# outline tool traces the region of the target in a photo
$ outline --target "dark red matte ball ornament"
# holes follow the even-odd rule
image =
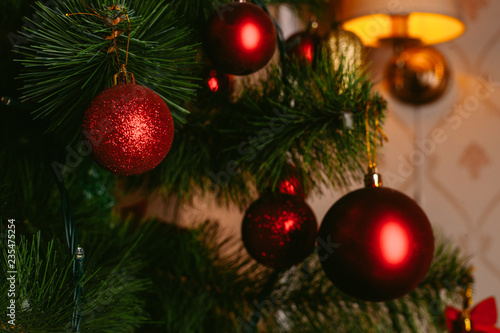
[[[83,121],[83,132],[92,148],[92,154],[95,161],[105,169],[119,175],[135,175],[144,173],[156,167],[165,157],[170,149],[174,135],[174,124],[169,108],[161,97],[150,89],[134,83],[133,75],[123,70],[118,75],[127,79],[105,90],[92,101],[85,113]]]
[[[285,44],[287,53],[290,57],[295,58],[308,63],[313,63],[314,58],[315,58],[319,41],[319,36],[313,31],[306,31],[298,32],[292,35],[286,40]]]
[[[250,3],[241,2],[227,4],[217,10],[208,21],[204,43],[205,50],[209,59],[216,68],[228,74],[239,75],[245,75],[250,74],[264,67],[271,59],[277,47],[277,36],[274,24],[269,15],[260,8]]]
[[[343,292],[358,299],[370,301],[386,301],[401,297],[415,288],[427,274],[433,258],[434,248],[434,238],[432,228],[426,215],[416,202],[404,194],[392,189],[381,187],[380,176],[374,173],[367,176],[367,186],[350,193],[338,200],[327,213],[318,232],[318,253],[323,269],[330,280]],[[335,244],[335,248],[324,248],[324,244]]]
[[[302,198],[280,193],[272,195],[264,195],[252,204],[247,210],[244,217],[242,227],[242,239],[245,247],[250,255],[257,261],[263,265],[277,269],[286,269],[304,260],[314,249],[317,231],[317,223],[313,211]]]

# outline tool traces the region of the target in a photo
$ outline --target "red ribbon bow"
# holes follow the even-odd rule
[[[474,331],[478,331],[486,333],[500,333],[500,329],[495,327],[497,320],[497,310],[495,300],[493,296],[484,300],[471,309],[470,316],[471,321],[472,325]],[[447,320],[447,325],[450,332],[454,331],[453,330],[453,326],[456,321],[460,319],[462,311],[452,307],[447,307],[445,311],[446,316]]]

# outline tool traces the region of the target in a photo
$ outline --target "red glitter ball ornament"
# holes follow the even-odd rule
[[[230,3],[218,9],[210,18],[207,26],[204,44],[207,56],[216,68],[228,74],[239,75],[245,75],[250,74],[264,67],[271,59],[277,47],[277,36],[275,26],[269,15],[260,8],[250,3]]]
[[[135,175],[144,173],[156,167],[165,157],[170,149],[174,135],[174,125],[171,113],[168,107],[161,97],[151,90],[143,86],[131,83],[114,85],[105,90],[94,99],[84,115],[83,124],[83,132],[92,147],[94,160],[105,169],[119,175]]]
[[[386,301],[401,297],[415,288],[426,275],[433,259],[434,247],[434,238],[432,228],[425,214],[415,201],[400,192],[388,188],[378,187],[367,187],[352,192],[343,197],[332,206],[325,216],[318,233],[318,254],[323,269],[330,280],[342,291],[361,300],[376,301]]]
[[[317,230],[317,223],[313,212],[304,200],[298,197],[279,193],[272,195],[264,195],[252,204],[245,213],[242,226],[242,237],[244,245],[251,256],[257,261],[263,265],[277,269],[286,269],[304,260],[314,249]]]

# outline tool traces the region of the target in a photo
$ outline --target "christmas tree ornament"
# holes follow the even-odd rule
[[[391,60],[387,68],[387,72],[386,76],[388,85],[393,95],[402,101],[417,105],[431,102],[439,98],[445,92],[448,85],[450,74],[449,68],[443,55],[435,48],[423,46],[413,46],[402,50],[395,55]]]
[[[298,176],[291,174],[285,179],[279,182],[278,186],[279,190],[280,193],[297,196],[304,199],[305,197],[305,193],[304,188],[301,181]]]
[[[295,166],[291,164],[287,164],[286,169],[285,167],[284,175],[283,179],[279,181],[278,186],[279,192],[285,194],[297,196],[303,199],[306,197],[304,188],[302,178],[299,172]]]
[[[359,189],[344,196],[331,207],[324,218],[318,233],[318,253],[322,267],[328,277],[340,290],[353,297],[369,301],[386,301],[401,297],[415,288],[426,275],[433,259],[434,247],[434,238],[432,228],[426,215],[416,202],[404,194],[395,190],[382,187],[382,180],[376,170],[375,159],[371,161],[368,129],[367,132],[367,145],[370,163],[369,170],[365,180],[365,188]],[[335,249],[325,248],[325,244],[335,244]],[[368,123],[368,111],[366,119]]]
[[[107,89],[94,98],[84,115],[82,127],[95,161],[105,169],[116,174],[125,176],[142,174],[153,169],[165,158],[173,142],[174,130],[173,118],[167,105],[160,96],[148,88],[136,84],[134,75],[126,70],[129,52],[131,26],[129,17],[122,5],[114,5],[107,9],[118,12],[115,21],[110,21],[101,16],[90,7],[86,5],[94,13],[82,13],[66,14],[66,16],[79,15],[90,15],[99,17],[111,28],[112,32],[106,39],[112,43],[107,53],[115,52],[121,70],[114,77],[114,86]],[[128,24],[127,48],[125,53],[126,61],[121,65],[118,49],[117,37],[125,31],[116,29],[116,25],[126,20]]]
[[[134,77],[123,68],[118,77],[128,77],[124,81],[119,79],[115,80],[116,84],[100,93],[91,103],[85,113],[83,121],[83,132],[91,146],[93,157],[97,163],[105,169],[119,175],[136,175],[144,173],[153,169],[164,159],[170,149],[174,135],[174,125],[172,116],[168,107],[161,97],[151,90],[143,86],[135,84]]]
[[[317,232],[317,223],[313,211],[302,198],[280,193],[272,195],[265,195],[250,205],[245,213],[242,225],[242,239],[245,247],[250,255],[261,264],[280,270],[288,268],[302,261],[313,251]]]
[[[257,182],[265,184],[261,193],[264,194],[281,193],[299,197],[305,199],[306,195],[303,183],[303,179],[296,166],[292,163],[286,163],[283,167],[277,181],[275,175],[265,175]]]
[[[353,32],[344,30],[340,28],[335,28],[328,33],[325,37],[324,42],[329,52],[333,67],[336,71],[340,69],[341,65],[344,73],[347,73],[360,70],[364,64],[364,55],[363,53],[364,47],[359,37]]]
[[[469,332],[478,333],[500,333],[500,329],[495,326],[497,321],[497,311],[495,299],[492,297],[486,299],[476,305],[475,307],[471,308],[472,304],[472,288],[469,286],[467,290],[464,294],[464,305],[462,311],[450,306],[446,308],[445,313],[449,333],[465,333]]]
[[[295,33],[286,39],[285,44],[287,53],[289,57],[299,59],[299,61],[305,61],[308,63],[312,63],[316,55],[320,39],[317,33],[318,22],[312,22],[307,30]]]
[[[231,93],[233,86],[233,76],[222,72],[212,68],[208,72],[208,73],[205,77],[205,86],[210,92],[214,94],[227,95]]]
[[[246,2],[238,2],[225,5],[217,10],[208,21],[207,26],[204,43],[205,49],[207,56],[213,65],[219,70],[228,74],[239,75],[245,75],[253,73],[262,68],[270,61],[277,47],[277,33],[273,22],[269,15],[263,10],[257,6]]]

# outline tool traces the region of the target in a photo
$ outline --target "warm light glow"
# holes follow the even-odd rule
[[[213,92],[217,92],[219,88],[219,84],[217,78],[215,77],[211,77],[208,81],[208,85],[211,91]]]
[[[297,192],[294,185],[290,181],[286,180],[281,184],[280,188],[282,193],[284,193],[292,195],[297,195]]]
[[[241,38],[243,47],[248,50],[252,50],[256,48],[258,45],[260,41],[260,34],[258,28],[252,23],[247,23],[242,27],[241,32]]]
[[[415,12],[408,15],[407,28],[408,37],[419,39],[425,44],[435,44],[451,40],[461,35],[465,30],[465,25],[459,20],[453,17],[434,13]],[[379,40],[394,37],[392,17],[386,14],[373,14],[355,18],[344,22],[343,27],[346,30],[351,31],[358,35],[365,45],[374,47],[379,46]]]
[[[313,49],[312,45],[305,45],[303,49],[304,55],[305,58],[310,62],[312,62],[313,58]]]
[[[380,235],[380,239],[381,251],[383,259],[389,264],[393,265],[397,265],[403,263],[408,255],[409,247],[409,241],[408,236],[406,232],[402,226],[395,222],[389,222],[384,224],[381,230]]]
[[[285,231],[287,231],[287,232],[293,229],[296,222],[296,221],[292,219],[289,219],[285,221],[284,224]]]

